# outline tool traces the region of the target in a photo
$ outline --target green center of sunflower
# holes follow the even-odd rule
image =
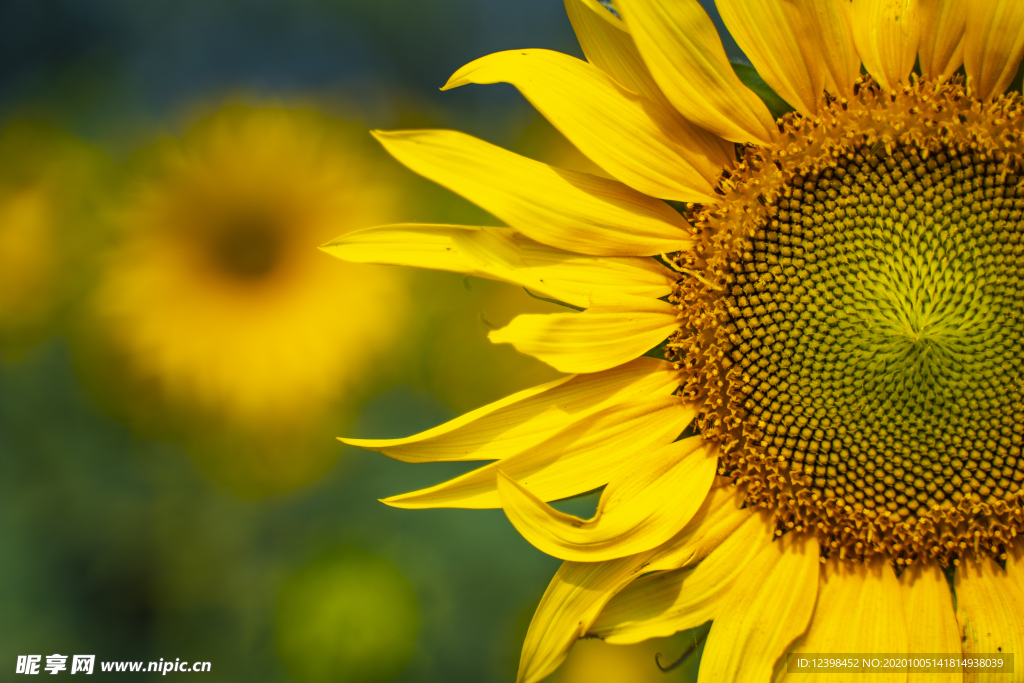
[[[723,471],[748,490],[748,502],[776,509],[780,528],[816,531],[828,549],[853,558],[883,552],[903,563],[931,557],[950,562],[967,546],[996,553],[1021,525],[1021,491],[1024,475],[1024,183],[1020,159],[967,130],[938,132],[934,135],[893,135],[885,145],[868,133],[837,145],[814,145],[813,163],[777,154],[769,166],[759,149],[731,205],[697,221],[705,238],[706,285],[693,286],[684,279],[677,294],[682,306],[701,321],[688,331],[685,364],[696,372],[688,390],[706,395],[702,432],[723,442]],[[789,117],[785,132],[807,135],[806,126]],[[878,101],[870,90],[863,96],[876,121]],[[964,126],[963,117],[947,117],[946,127]]]

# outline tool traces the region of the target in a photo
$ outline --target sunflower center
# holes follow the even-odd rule
[[[894,136],[883,143],[869,134],[850,138],[807,162],[763,164],[734,205],[704,220],[710,291],[678,295],[691,312],[698,300],[706,322],[690,340],[689,365],[701,370],[700,390],[707,394],[703,432],[724,442],[724,470],[748,490],[748,502],[777,509],[781,527],[816,530],[830,548],[852,558],[883,552],[904,562],[930,556],[950,561],[968,545],[996,552],[1020,525],[1024,421],[1024,183],[1019,158],[965,130],[938,134]],[[863,95],[877,123],[879,101],[870,90]],[[948,128],[964,127],[962,117],[949,116]]]
[[[282,246],[280,232],[271,221],[258,217],[242,217],[227,222],[215,235],[211,245],[213,258],[217,266],[232,277],[245,280],[258,279],[268,274],[278,262]]]

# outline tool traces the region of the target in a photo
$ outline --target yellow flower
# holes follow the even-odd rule
[[[117,215],[125,241],[112,258],[96,298],[99,326],[129,366],[136,386],[154,388],[163,404],[177,411],[212,414],[225,421],[259,429],[307,422],[321,415],[328,406],[367,379],[372,368],[398,338],[405,302],[402,284],[395,274],[356,265],[341,270],[314,248],[329,236],[389,219],[396,199],[384,171],[361,146],[360,133],[310,111],[228,106],[192,127],[180,140],[165,140],[149,154],[131,195]]]
[[[6,353],[16,354],[50,332],[69,304],[83,290],[92,256],[100,237],[93,204],[103,185],[109,169],[100,154],[67,135],[35,122],[18,120],[7,123],[0,132],[0,235],[0,343]]]
[[[902,0],[717,0],[720,16],[763,80],[794,110],[776,119],[731,66],[711,21],[696,0],[620,0],[617,17],[593,0],[565,1],[588,62],[542,49],[490,54],[457,71],[448,84],[509,82],[615,181],[546,166],[453,131],[408,131],[377,134],[386,149],[413,170],[469,198],[510,227],[389,226],[351,234],[327,247],[343,259],[453,270],[512,281],[585,311],[521,316],[491,336],[573,375],[517,394],[416,436],[388,441],[345,440],[404,461],[493,460],[450,482],[385,500],[398,508],[498,508],[535,547],[564,560],[535,614],[522,654],[519,681],[539,681],[555,669],[575,640],[588,635],[628,644],[712,623],[701,660],[700,681],[769,680],[786,676],[787,653],[1012,653],[1024,657],[1024,540],[1022,429],[1024,422],[1024,283],[1021,279],[1024,196],[1024,107],[1019,93],[1005,94],[1024,53],[1024,3],[1010,1]],[[592,520],[562,514],[547,503],[605,486]],[[664,361],[642,355],[667,337]]]

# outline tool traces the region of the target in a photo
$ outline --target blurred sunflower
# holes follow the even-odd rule
[[[756,68],[731,66],[711,20],[696,0],[618,0],[616,15],[594,0],[565,0],[588,62],[541,49],[494,53],[459,70],[446,85],[509,82],[615,181],[547,166],[450,130],[378,133],[382,145],[410,168],[480,204],[511,227],[388,226],[350,234],[325,247],[342,259],[453,270],[508,280],[583,311],[521,317],[489,336],[574,375],[508,397],[416,436],[386,441],[344,440],[406,462],[494,460],[451,481],[384,501],[400,508],[501,508],[534,546],[564,560],[534,616],[521,658],[519,681],[536,682],[555,670],[576,638],[589,635],[627,644],[712,622],[700,666],[700,681],[785,679],[786,652],[1024,653],[1024,508],[1021,500],[1024,346],[1022,98],[1008,89],[1024,53],[1024,2],[944,0],[717,0],[723,21]],[[592,520],[566,516],[547,502],[605,487]],[[792,109],[776,117],[739,75],[782,98]],[[665,361],[644,355],[665,340]]]
[[[399,275],[358,265],[340,270],[314,248],[328,236],[388,219],[396,200],[385,169],[363,145],[360,131],[310,111],[228,106],[192,127],[180,140],[165,140],[146,155],[129,197],[116,215],[124,241],[111,258],[94,303],[100,329],[122,361],[133,387],[146,387],[162,410],[236,426],[261,435],[279,430],[289,434],[319,418],[342,397],[367,381],[376,361],[396,342],[406,302]]]
[[[0,132],[0,256],[0,345],[6,354],[18,354],[53,330],[54,326],[85,287],[93,260],[92,256],[102,241],[102,233],[95,212],[96,204],[109,179],[108,162],[96,151],[68,135],[41,123],[25,120],[7,122]]]

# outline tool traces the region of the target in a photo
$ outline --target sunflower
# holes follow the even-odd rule
[[[701,682],[787,678],[787,655],[795,653],[1024,653],[1024,458],[1024,281],[1024,169],[1021,95],[1007,92],[1024,52],[1024,3],[1014,1],[900,0],[716,0],[722,19],[764,83],[791,111],[773,113],[728,60],[714,25],[697,0],[617,0],[615,14],[593,0],[565,0],[587,62],[542,49],[494,53],[461,68],[445,86],[509,82],[612,179],[556,169],[451,130],[377,133],[384,146],[411,169],[478,203],[510,227],[388,226],[351,234],[325,247],[343,259],[453,270],[509,280],[582,311],[522,316],[490,335],[571,375],[498,401],[416,436],[386,441],[342,440],[407,462],[493,460],[449,482],[384,500],[402,508],[500,508],[533,546],[564,561],[537,608],[521,655],[519,682],[539,681],[556,668],[576,639],[593,635],[614,644],[638,642],[711,623],[700,666]],[[604,487],[592,519],[561,513],[549,503]],[[1019,663],[1015,673],[980,674],[988,680],[1024,680]],[[945,680],[977,676],[956,668]],[[906,681],[906,670],[877,676]]]
[[[94,304],[98,326],[136,391],[135,400],[154,395],[162,410],[214,417],[219,421],[257,430],[310,422],[368,378],[368,368],[396,342],[405,305],[403,280],[395,274],[358,265],[340,270],[314,247],[337,233],[388,220],[396,197],[385,168],[365,149],[355,128],[307,110],[229,105],[198,122],[179,139],[167,139],[140,156],[131,190],[114,213],[123,241],[110,258]],[[376,304],[382,298],[396,305],[385,312]]]
[[[26,118],[5,122],[0,132],[0,237],[0,345],[5,355],[16,356],[52,332],[84,288],[89,278],[94,254],[102,240],[102,231],[95,215],[97,201],[109,182],[109,163],[100,153],[68,135],[47,125]]]

